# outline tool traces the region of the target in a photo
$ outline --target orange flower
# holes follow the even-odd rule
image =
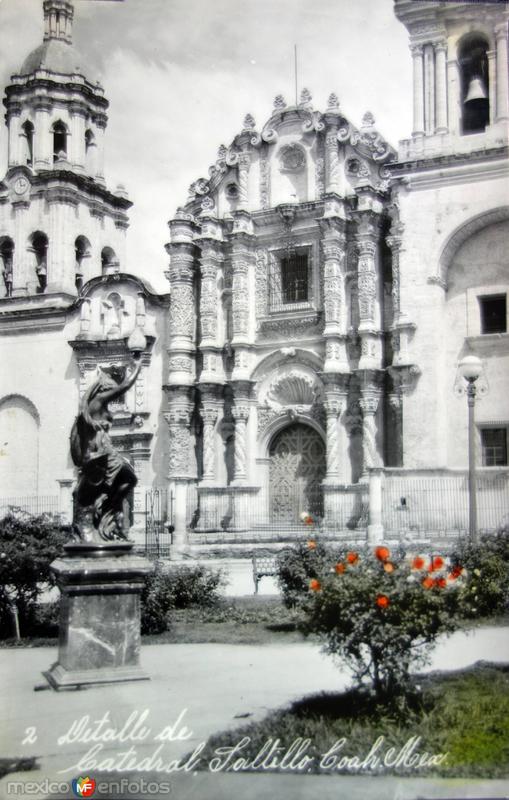
[[[440,556],[434,556],[431,560],[430,567],[429,565],[428,570],[431,572],[442,569],[444,567],[445,563],[444,559]]]
[[[337,574],[342,574],[345,572],[346,568],[345,564],[340,562],[335,565],[335,570]]]
[[[394,565],[390,562],[385,562],[383,565],[384,571],[386,571],[388,573],[392,573],[395,569]]]
[[[384,562],[388,560],[390,556],[390,552],[388,548],[383,546],[378,546],[375,550],[375,555],[377,559],[383,562]]]
[[[309,514],[306,512],[302,512],[300,515],[300,519],[305,525],[312,526],[314,522],[313,517]]]
[[[307,544],[308,549],[312,550],[316,549],[317,545],[316,541],[314,540],[309,540],[308,539]]]
[[[447,583],[445,578],[441,577],[442,578],[435,579],[435,585],[439,588],[446,588]]]
[[[309,589],[313,591],[317,592],[321,590],[321,582],[316,579],[312,579],[309,584]]]
[[[411,568],[412,570],[416,570],[418,571],[423,569],[426,563],[424,558],[420,556],[416,556],[413,560],[412,563]]]
[[[359,559],[359,557],[357,553],[353,552],[348,552],[346,558],[346,559],[348,563],[353,565],[357,563]]]
[[[432,588],[434,584],[434,580],[429,577],[425,577],[422,582],[422,586],[426,589],[430,589]]]
[[[461,566],[457,565],[452,569],[449,577],[454,580],[458,578],[462,573],[463,569]]]
[[[379,608],[386,608],[389,606],[390,602],[389,598],[385,595],[378,595],[376,599],[376,603]]]

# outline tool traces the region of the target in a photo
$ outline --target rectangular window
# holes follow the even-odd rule
[[[301,302],[306,302],[308,298],[309,287],[308,262],[308,253],[301,254],[294,252],[282,258],[280,262],[281,266],[281,285],[282,303],[285,304]]]
[[[481,334],[503,333],[507,333],[507,303],[505,293],[498,295],[490,295],[479,298],[481,317]]]
[[[507,428],[493,428],[481,429],[482,460],[483,466],[507,466]]]

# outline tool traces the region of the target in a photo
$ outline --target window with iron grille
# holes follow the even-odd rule
[[[505,294],[498,294],[496,295],[490,295],[479,298],[481,315],[481,334],[500,333],[507,333],[507,303]]]
[[[281,259],[281,273],[282,303],[306,302],[308,299],[308,257],[307,253],[301,254],[295,252],[286,256]]]
[[[496,428],[491,427],[481,429],[482,462],[484,466],[508,466],[507,455],[507,427]]]
[[[269,290],[269,299],[270,311],[285,311],[290,310],[290,306],[294,307],[301,304],[306,309],[311,299],[312,292],[310,276],[310,258],[308,252],[301,249],[295,252],[295,250],[276,256],[272,259]]]

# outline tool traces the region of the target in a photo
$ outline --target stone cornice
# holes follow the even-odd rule
[[[109,285],[114,287],[123,282],[134,284],[150,302],[160,306],[168,306],[170,302],[170,293],[157,294],[147,281],[129,273],[119,272],[114,274],[97,276],[89,280],[82,288],[79,297],[75,299],[73,306],[78,307],[83,303],[83,300],[90,296],[97,287]]]
[[[502,160],[507,161],[509,154],[509,146],[503,146],[494,148],[479,150],[467,153],[442,155],[438,156],[418,158],[407,161],[399,161],[386,164],[385,168],[391,175],[394,178],[421,172],[429,172],[434,170],[466,165],[471,167],[475,164]]]

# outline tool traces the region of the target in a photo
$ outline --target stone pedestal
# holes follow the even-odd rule
[[[133,544],[129,542],[91,543],[67,544],[65,556],[54,561],[50,567],[56,576],[61,595],[60,608],[60,627],[58,661],[44,674],[51,686],[56,689],[150,678],[139,665],[141,639],[140,634],[140,596],[145,578],[154,567],[144,558],[131,554]]]

